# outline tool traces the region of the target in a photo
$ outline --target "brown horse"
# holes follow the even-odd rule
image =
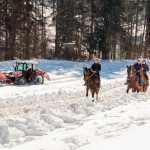
[[[91,90],[93,100],[92,100],[94,103],[94,93],[96,93],[96,101],[98,101],[98,93],[100,89],[100,79],[99,81],[96,75],[98,74],[93,73],[90,68],[84,67],[86,68],[83,68],[84,70],[83,74],[84,72],[84,80],[86,83],[86,97],[88,97],[88,92],[90,88],[90,92]]]
[[[126,90],[127,94],[132,87],[132,92],[136,92],[137,90],[138,94],[140,90],[141,92],[141,86],[139,84],[139,78],[137,77],[135,68],[132,66],[127,66],[127,83],[126,81],[127,87],[127,92]]]
[[[141,71],[140,76],[141,74],[142,84],[141,92],[146,92],[147,91],[148,83],[146,82],[148,82],[144,75],[143,71],[144,69],[142,67]]]
[[[136,74],[137,73],[134,67],[132,66],[127,66],[127,84],[126,82],[127,86],[127,94],[132,87],[132,92],[136,92],[137,90],[138,94],[140,92],[146,92],[147,90],[148,85],[147,81],[148,82],[144,75],[143,70],[143,68],[141,69],[140,74],[141,78],[142,86],[139,85],[139,79]]]

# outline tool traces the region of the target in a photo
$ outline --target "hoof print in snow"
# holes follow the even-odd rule
[[[24,108],[23,112],[26,113],[28,113],[30,110],[31,109],[25,108]]]
[[[79,107],[79,103],[73,103],[69,104],[67,108],[73,112],[76,112],[77,111]]]

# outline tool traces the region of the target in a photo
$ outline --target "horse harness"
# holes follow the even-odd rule
[[[127,78],[128,81],[132,81],[132,82],[135,81],[135,79],[137,79],[137,76],[136,74],[138,71],[135,71],[133,75],[131,75],[130,77],[129,76]],[[134,77],[134,78],[133,77]],[[132,79],[133,78],[133,79]]]
[[[87,76],[87,81],[89,79],[94,75],[95,75],[97,79],[97,74],[98,73],[94,73],[88,77]],[[99,83],[98,80],[97,81],[97,83]]]

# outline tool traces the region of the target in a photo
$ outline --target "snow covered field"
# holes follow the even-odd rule
[[[42,69],[50,75],[51,81],[45,81],[45,84],[41,85],[27,85],[23,86],[7,85],[0,85],[0,149],[5,150],[9,149],[16,150],[51,150],[100,150],[98,149],[107,150],[144,150],[150,150],[150,145],[149,141],[150,137],[149,130],[150,132],[150,102],[149,87],[147,93],[132,93],[126,94],[126,86],[124,85],[126,78],[126,65],[134,64],[135,61],[123,61],[118,60],[114,61],[100,61],[101,65],[102,65],[101,78],[102,83],[99,95],[99,102],[91,102],[91,93],[87,99],[85,96],[85,88],[83,85],[83,66],[91,67],[92,61],[83,62],[59,61],[55,60],[34,60],[38,62],[38,67]],[[0,72],[13,70],[13,65],[16,61],[8,61],[4,62],[0,62]]]

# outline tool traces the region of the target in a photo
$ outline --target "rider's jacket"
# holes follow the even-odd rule
[[[132,66],[134,67],[136,71],[140,71],[142,67],[141,63],[136,63]]]
[[[142,64],[142,66],[144,70],[143,70],[145,74],[147,70],[148,72],[149,70],[149,68],[147,64]]]
[[[101,72],[101,66],[98,62],[97,65],[95,62],[91,67],[92,70],[97,72],[98,77],[99,75],[100,70]]]

